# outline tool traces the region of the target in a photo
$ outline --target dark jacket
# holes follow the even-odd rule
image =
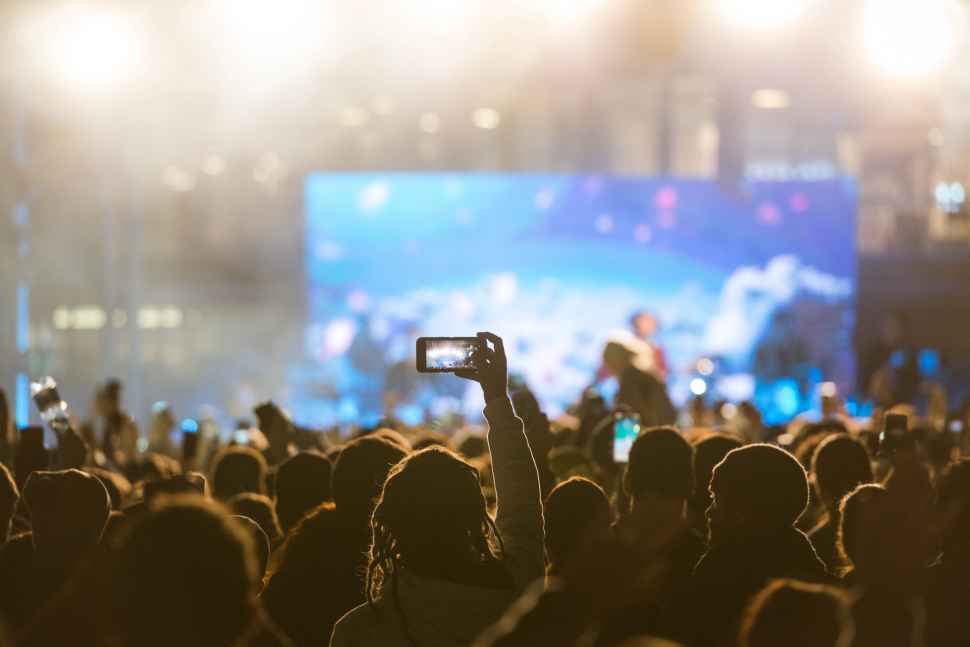
[[[931,568],[929,574],[929,585],[926,597],[926,647],[954,647],[958,645],[970,645],[970,615],[966,610],[967,602],[970,598],[970,560],[957,561],[944,556],[942,560]]]
[[[615,645],[638,636],[647,635],[664,638],[677,638],[680,634],[680,627],[690,621],[690,616],[683,616],[690,606],[690,580],[693,570],[706,549],[704,539],[690,528],[686,528],[670,545],[669,549],[656,556],[656,562],[663,562],[664,568],[658,580],[650,582],[648,590],[630,605],[610,615],[605,621],[595,644],[600,647]]]
[[[822,583],[828,580],[825,566],[819,558],[807,537],[797,529],[790,527],[776,532],[730,539],[712,546],[696,565],[691,583],[692,613],[688,612],[681,615],[691,619],[689,626],[681,627],[678,639],[690,647],[722,647],[736,644],[741,615],[753,596],[771,580],[777,578],[794,578]]]
[[[338,518],[337,526],[325,545],[320,546],[319,559],[301,568],[290,568],[276,572],[269,580],[260,597],[271,618],[300,646],[328,646],[334,625],[345,613],[364,602],[364,575],[367,565],[367,554],[370,537],[369,529],[359,522]]]

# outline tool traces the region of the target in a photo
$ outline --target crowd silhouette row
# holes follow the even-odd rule
[[[480,368],[458,374],[482,385],[487,431],[469,427],[448,434],[388,420],[338,443],[297,427],[271,402],[256,408],[256,426],[245,442],[222,446],[201,429],[190,446],[173,443],[174,416],[158,410],[151,426],[149,451],[138,452],[136,424],[124,411],[118,382],[102,388],[89,421],[58,425],[57,446],[47,449],[14,430],[5,398],[0,397],[0,421],[5,465],[0,466],[0,637],[1,645],[198,646],[299,645],[437,647],[453,646],[624,645],[703,647],[946,647],[970,644],[970,459],[960,457],[960,437],[902,403],[883,410],[864,428],[832,407],[819,422],[792,421],[781,437],[772,439],[749,404],[728,419],[696,400],[679,421],[662,384],[608,348],[604,364],[621,382],[613,408],[591,391],[564,418],[551,423],[525,384],[510,383],[502,339],[487,333]],[[623,464],[611,453],[616,411],[635,413],[645,423]],[[907,414],[908,428],[902,442],[879,443],[884,414]]]

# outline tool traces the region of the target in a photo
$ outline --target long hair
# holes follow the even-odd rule
[[[501,538],[489,514],[476,469],[449,450],[434,446],[411,455],[396,465],[389,473],[373,513],[371,523],[372,538],[366,575],[365,594],[369,605],[376,610],[376,600],[388,592],[384,589],[389,583],[407,632],[407,626],[397,593],[399,569],[403,566],[419,574],[446,578],[453,574],[472,571],[477,566],[493,564],[501,560],[503,549]]]

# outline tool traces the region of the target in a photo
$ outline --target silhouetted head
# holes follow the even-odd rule
[[[388,473],[395,464],[406,456],[405,450],[388,440],[371,435],[349,442],[342,450],[334,465],[332,477],[332,491],[334,503],[342,517],[366,524],[369,520],[374,503],[379,496]]]
[[[487,511],[486,501],[480,485],[478,471],[451,451],[438,447],[432,447],[413,454],[395,465],[388,475],[372,517],[372,537],[366,590],[369,600],[374,600],[379,594],[383,580],[394,575],[399,566],[426,575],[475,567],[496,557],[491,540],[498,540],[498,534]]]
[[[48,564],[68,564],[93,548],[100,540],[108,520],[111,508],[109,496],[101,482],[96,478],[79,470],[51,471],[38,471],[31,474],[24,487],[24,501],[30,512],[35,554]]]
[[[854,634],[853,622],[846,594],[834,588],[792,580],[776,580],[765,587],[751,602],[743,615],[738,645],[745,647],[850,647]]]
[[[488,448],[484,434],[469,429],[463,431],[458,440],[456,438],[457,446],[457,452],[467,459],[473,459],[488,454]]]
[[[864,562],[865,545],[863,541],[864,521],[871,514],[874,507],[885,501],[888,494],[883,486],[876,484],[864,484],[857,487],[842,499],[839,508],[841,516],[838,535],[838,549],[845,561],[857,567]]]
[[[163,454],[149,452],[144,454],[138,459],[129,464],[125,472],[131,482],[165,480],[181,474],[181,467],[177,460]]]
[[[812,461],[812,472],[819,499],[834,512],[842,498],[860,484],[871,482],[873,478],[869,456],[864,446],[846,434],[833,434],[824,439],[815,451]]]
[[[754,444],[730,451],[713,471],[710,487],[713,500],[707,514],[712,542],[731,536],[772,533],[792,527],[807,507],[809,494],[807,477],[803,468],[791,454],[775,446],[764,444]]]
[[[402,433],[396,429],[389,427],[381,427],[367,435],[371,435],[388,440],[399,447],[406,452],[410,452],[412,449],[412,445]]]
[[[581,477],[573,477],[555,486],[546,498],[544,505],[545,533],[545,545],[549,574],[559,573],[568,560],[595,538],[607,532],[612,524],[613,517],[609,500],[602,488],[591,480]]]
[[[296,645],[328,645],[334,624],[348,608],[336,602],[342,599],[350,606],[357,603],[354,598],[360,596],[360,583],[354,563],[335,563],[334,545],[343,532],[343,525],[332,502],[327,502],[310,511],[290,530],[284,543],[274,557],[261,599],[271,617],[288,635]],[[321,597],[331,601],[322,602]]]
[[[12,475],[8,468],[0,462],[0,545],[6,542],[10,535],[11,523],[15,513],[20,498],[20,494]]]
[[[84,471],[99,479],[104,486],[109,495],[113,510],[121,510],[125,502],[132,492],[132,486],[129,480],[119,473],[107,469],[95,467],[85,467]]]
[[[694,491],[697,507],[701,510],[706,510],[710,503],[710,485],[711,475],[715,466],[722,461],[729,452],[744,445],[738,438],[722,433],[714,433],[703,438],[694,444],[694,452],[693,469],[695,490]]]
[[[332,467],[330,460],[324,455],[314,452],[301,452],[289,458],[279,465],[276,472],[276,510],[283,533],[287,532],[308,512],[331,498],[331,489]]]
[[[660,497],[673,500],[686,501],[692,490],[692,472],[693,450],[687,441],[673,427],[657,427],[643,432],[635,439],[630,452],[623,483],[626,492],[635,501],[649,497]]]
[[[225,501],[237,494],[247,492],[266,494],[266,486],[267,464],[265,458],[257,450],[243,446],[234,446],[225,449],[218,454],[214,460],[212,471],[212,481],[213,495],[217,500]]]
[[[310,511],[293,526],[281,548],[274,574],[286,571],[289,574],[307,574],[313,576],[320,569],[329,567],[331,559],[320,546],[327,546],[340,531],[335,505],[331,502],[325,502]]]
[[[281,539],[283,535],[272,501],[267,496],[248,492],[235,495],[226,502],[228,507],[234,514],[245,516],[257,523],[266,535],[272,547],[276,545]]]
[[[254,621],[257,568],[251,535],[217,503],[192,495],[163,499],[161,504],[137,519],[120,539],[115,566],[114,617],[120,625],[122,644],[145,646],[192,645],[233,645]]]
[[[179,474],[168,478],[145,482],[143,486],[143,496],[145,504],[151,504],[154,499],[165,496],[192,494],[204,497],[208,496],[207,482],[204,476],[197,472],[190,472],[183,474]]]
[[[964,458],[951,464],[943,473],[937,483],[937,508],[940,518],[940,538],[944,556],[948,559],[970,559],[970,458]]]
[[[442,447],[450,449],[450,443],[448,437],[442,433],[428,430],[425,430],[418,433],[411,442],[411,446],[414,451],[419,451],[426,448],[436,446]]]

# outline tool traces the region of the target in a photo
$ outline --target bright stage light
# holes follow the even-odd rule
[[[245,64],[262,64],[279,74],[292,70],[293,66],[307,63],[313,59],[312,54],[332,53],[334,49],[333,23],[328,18],[327,3],[317,0],[210,0],[208,21],[219,26],[216,36],[229,46],[230,62],[240,58]]]
[[[701,378],[694,378],[690,383],[690,389],[691,393],[698,397],[703,395],[707,392],[708,388],[706,381]]]
[[[461,26],[468,21],[476,9],[474,3],[461,0],[423,0],[419,3],[406,0],[401,3],[401,10],[407,14],[420,26],[432,32],[444,30],[450,30]]]
[[[774,89],[761,89],[754,92],[751,99],[752,105],[757,108],[767,110],[774,110],[785,109],[790,106],[790,99],[788,94],[782,90]]]
[[[954,5],[946,0],[925,0],[918,2],[911,0],[869,0],[865,8],[864,43],[871,60],[885,72],[903,77],[913,78],[939,71],[944,65],[954,49],[956,39],[955,26],[956,18]]]
[[[492,108],[479,108],[474,111],[472,115],[472,121],[477,128],[485,130],[494,130],[501,124],[501,114],[496,110]]]
[[[718,10],[725,19],[745,27],[766,28],[779,27],[792,23],[804,13],[809,0],[714,0],[717,4]]]
[[[542,9],[546,17],[551,23],[561,25],[569,25],[574,24],[592,14],[603,4],[605,0],[545,0]]]
[[[115,84],[133,76],[142,62],[142,36],[131,21],[121,15],[89,8],[69,6],[41,16],[29,28],[28,39],[44,48],[44,61],[51,69],[55,77],[66,84],[90,87],[102,87]]]

